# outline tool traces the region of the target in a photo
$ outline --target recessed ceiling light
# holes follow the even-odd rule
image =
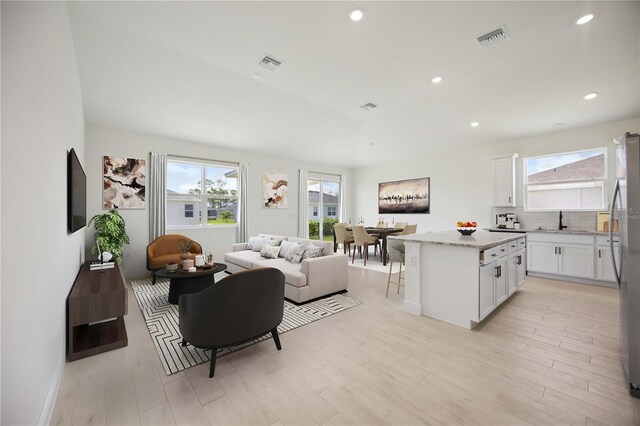
[[[470,124],[471,127],[478,127],[480,123],[476,121],[472,122]]]
[[[558,122],[554,123],[554,126],[560,126],[564,125],[564,122]]]
[[[375,146],[375,143],[374,142],[370,142],[369,145],[370,146]]]
[[[589,93],[584,96],[585,101],[586,100],[590,100],[595,99],[598,95],[598,93],[594,92],[593,93]]]
[[[588,14],[583,16],[576,21],[576,24],[581,25],[585,24],[589,22],[593,19],[594,15],[592,14]]]
[[[253,75],[252,73],[252,78],[256,80],[260,80],[264,77],[259,73],[254,73]]]
[[[358,9],[356,9],[351,12],[350,12],[349,16],[352,21],[356,22],[360,21],[363,17],[363,13],[362,10]]]
[[[431,79],[432,82],[437,84],[438,83],[442,81],[442,77],[438,76],[435,77]]]

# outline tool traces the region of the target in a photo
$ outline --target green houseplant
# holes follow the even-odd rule
[[[93,222],[95,231],[94,237],[101,250],[110,252],[120,263],[123,259],[123,248],[124,244],[129,244],[130,241],[125,229],[125,222],[116,209],[112,209],[106,213],[93,216],[88,223],[89,227]],[[98,255],[98,249],[95,244],[91,250],[92,254]]]

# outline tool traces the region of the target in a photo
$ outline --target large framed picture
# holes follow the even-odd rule
[[[123,209],[145,209],[145,193],[146,163],[144,159],[138,159],[109,156],[103,156],[103,209],[110,209],[114,208]]]
[[[379,183],[378,194],[378,210],[379,214],[430,214],[430,177]]]

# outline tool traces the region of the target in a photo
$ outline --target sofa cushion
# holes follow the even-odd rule
[[[288,252],[287,252],[285,260],[293,264],[299,264],[302,260],[305,250],[305,246],[299,244],[295,244],[289,248]]]
[[[267,259],[261,258],[261,261],[253,263],[253,268],[266,267],[273,267],[279,269],[285,276],[285,283],[298,287],[304,287],[307,283],[307,278],[305,274],[301,272],[301,264],[293,264],[282,258],[274,259]]]
[[[290,242],[285,240],[284,239],[281,243],[281,249],[278,257],[285,258],[288,251],[295,243]]]
[[[247,269],[251,269],[253,263],[265,259],[261,257],[259,252],[255,252],[250,250],[246,250],[242,251],[225,253],[224,257],[226,262],[233,263]]]
[[[264,245],[269,244],[272,240],[269,239],[264,237],[257,237],[253,244],[252,249],[254,252],[260,252],[264,246]]]
[[[322,247],[324,248],[322,256],[332,255],[334,253],[333,248],[333,242],[329,241],[322,241],[316,240],[302,239],[293,237],[289,237],[287,241],[293,242],[297,242],[305,246],[311,243],[318,247]]]
[[[280,245],[265,244],[260,253],[262,257],[274,259],[278,258],[279,253],[281,249]]]
[[[322,256],[323,251],[325,247],[320,247],[315,245],[314,243],[310,243],[306,248],[303,255],[303,259],[315,258],[318,257]]]

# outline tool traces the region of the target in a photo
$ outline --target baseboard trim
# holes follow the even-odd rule
[[[44,425],[49,425],[53,414],[61,382],[62,376],[64,370],[66,357],[64,352],[62,358],[49,389],[38,423],[39,426]]]
[[[412,314],[417,315],[422,315],[422,309],[421,304],[413,302],[407,301],[405,300],[403,303],[403,310]]]
[[[574,277],[561,276],[557,275],[548,274],[544,273],[532,272],[527,271],[527,276],[537,277],[542,278],[551,279],[561,281],[572,282],[582,284],[598,286],[612,288],[618,288],[617,283],[611,282],[594,280]]]

